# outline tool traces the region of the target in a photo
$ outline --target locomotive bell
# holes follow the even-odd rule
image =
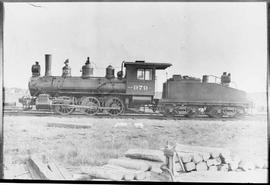
[[[88,57],[86,62],[85,65],[82,66],[82,78],[90,78],[91,76],[92,74],[93,76],[93,68],[91,66],[89,59],[89,57]]]
[[[110,64],[106,69],[106,78],[109,79],[115,78],[114,73],[114,69]]]

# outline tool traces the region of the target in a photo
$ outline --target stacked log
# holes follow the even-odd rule
[[[122,180],[128,181],[139,180],[145,180],[150,177],[148,172],[161,173],[160,166],[164,163],[165,159],[164,154],[163,156],[163,151],[159,150],[139,149],[130,149],[125,153],[125,157],[116,159],[110,159],[106,165],[93,167],[85,167],[81,169],[82,173],[86,174],[92,179],[103,179],[119,181]]]

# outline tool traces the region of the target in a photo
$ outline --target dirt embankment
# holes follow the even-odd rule
[[[130,148],[138,148],[159,149],[165,145],[168,140],[171,143],[181,143],[183,144],[229,148],[234,153],[243,156],[258,156],[264,160],[267,160],[267,122],[265,117],[251,118],[240,120],[221,121],[215,120],[161,120],[135,119],[81,118],[42,117],[26,116],[4,116],[4,157],[6,169],[13,165],[19,164],[28,153],[40,153],[45,152],[51,154],[68,169],[76,171],[76,167],[87,165],[101,165],[106,163],[109,159],[120,157]]]

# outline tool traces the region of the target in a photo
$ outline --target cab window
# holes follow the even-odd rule
[[[152,80],[152,69],[145,69],[145,80]]]
[[[137,79],[140,80],[152,80],[152,69],[138,69],[137,72]]]
[[[140,80],[144,80],[144,69],[138,69],[137,72],[137,79]]]

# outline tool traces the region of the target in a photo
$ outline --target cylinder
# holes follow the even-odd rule
[[[202,83],[203,82],[204,83],[208,83],[209,81],[209,76],[207,75],[203,75]]]
[[[45,76],[51,76],[51,55],[49,54],[45,54]]]

